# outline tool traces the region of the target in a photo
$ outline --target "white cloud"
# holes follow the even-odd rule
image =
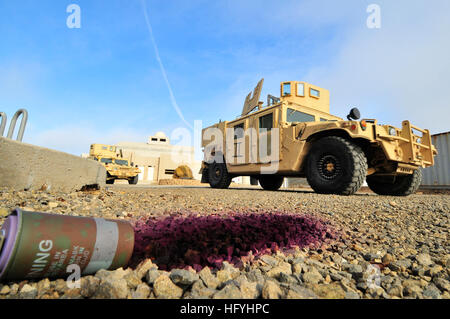
[[[450,71],[450,42],[448,38],[450,30],[448,15],[450,4],[449,0],[436,0],[431,4],[426,1],[349,1],[344,3],[333,1],[288,1],[274,5],[263,1],[259,6],[252,1],[229,7],[230,21],[241,21],[235,25],[235,32],[253,33],[257,36],[269,32],[271,36],[279,32],[279,38],[273,47],[256,48],[249,37],[249,46],[240,47],[228,53],[248,68],[242,70],[234,83],[226,90],[231,96],[226,101],[234,104],[217,103],[225,108],[221,113],[232,113],[237,116],[246,95],[256,84],[260,77],[265,77],[266,81],[261,100],[268,93],[279,95],[279,82],[287,80],[304,80],[329,89],[331,94],[331,112],[344,118],[352,106],[361,108],[363,117],[376,118],[382,122],[400,126],[403,120],[409,119],[417,126],[430,129],[432,133],[449,131]],[[368,4],[377,3],[381,9],[381,29],[368,29],[366,22],[369,15],[366,11]],[[306,40],[329,34],[329,43],[322,42],[314,47],[309,47]],[[295,32],[299,33],[298,40],[299,46],[290,43]],[[290,30],[291,39],[286,40],[286,30]],[[243,20],[246,27],[242,27]]]
[[[427,128],[436,133],[449,130],[450,109],[449,104],[450,98],[449,81],[450,67],[450,43],[448,39],[450,24],[448,17],[450,10],[450,1],[434,1],[432,6],[425,1],[415,2],[386,1],[381,3],[382,25],[381,29],[366,29],[362,24],[360,29],[356,27],[347,34],[339,50],[329,64],[320,66],[311,70],[307,77],[311,81],[330,89],[335,110],[343,111],[354,105],[359,106],[366,117],[376,117],[385,122],[398,124],[407,118],[420,127]]]

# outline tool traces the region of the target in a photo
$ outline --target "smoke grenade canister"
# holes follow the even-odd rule
[[[75,264],[79,266],[82,275],[94,274],[101,269],[107,269],[112,270],[126,266],[132,254],[134,246],[134,231],[130,223],[124,221],[95,218],[58,215],[53,214],[29,212],[15,209],[4,223],[0,232],[0,281],[8,281],[43,278],[62,278],[68,276],[67,267]]]

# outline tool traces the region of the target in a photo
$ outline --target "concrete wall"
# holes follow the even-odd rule
[[[61,152],[23,143],[0,137],[0,187],[10,187],[16,190],[33,189],[39,189],[46,185],[47,189],[63,191],[69,192],[79,190],[84,186],[97,184],[101,187],[105,185],[106,175],[106,171],[104,167],[97,162]]]
[[[132,153],[133,157],[133,163],[142,169],[143,169],[142,183],[149,183],[148,176],[149,167],[153,167],[153,183],[163,179],[172,179],[173,174],[166,174],[166,170],[173,170],[182,165],[186,165],[192,169],[194,179],[201,180],[201,175],[199,172],[201,165],[201,161],[195,161],[194,148],[189,146],[170,145],[168,138],[166,143],[155,142],[150,143],[128,142],[122,142],[114,145],[122,149],[124,155],[127,159]]]

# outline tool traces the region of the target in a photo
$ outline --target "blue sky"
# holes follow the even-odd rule
[[[408,119],[434,133],[449,131],[450,71],[450,18],[450,1],[436,0],[431,7],[427,1],[308,1],[256,1],[162,1],[146,0],[145,5],[156,43],[176,101],[186,120],[193,126],[194,120],[202,120],[205,127],[219,120],[231,120],[240,114],[245,97],[261,78],[265,78],[264,94],[279,94],[279,82],[287,80],[303,80],[331,90],[331,112],[344,118],[352,106],[359,107],[363,116],[400,126],[402,120]],[[26,107],[31,115],[23,141],[79,155],[88,151],[90,143],[115,143],[123,141],[146,141],[148,136],[163,130],[170,136],[175,128],[186,126],[175,111],[157,59],[145,18],[142,0],[58,0],[24,1],[0,0],[0,111],[5,111],[10,119],[18,108]],[[381,29],[367,29],[367,6],[373,2],[381,6]],[[66,7],[73,3],[81,7],[81,29],[68,29]]]

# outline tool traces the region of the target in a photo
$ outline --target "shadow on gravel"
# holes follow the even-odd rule
[[[295,247],[320,246],[325,240],[336,238],[334,232],[328,223],[311,216],[303,215],[304,216],[282,213],[255,213],[251,214],[237,213],[222,215],[200,216],[190,213],[180,216],[161,218],[141,219],[135,222],[135,247],[130,266],[135,267],[142,259],[150,258],[163,270],[170,270],[174,268],[185,268],[189,266],[198,271],[207,266],[214,268],[219,268],[225,260],[237,266],[245,262],[250,262],[257,256]]]

